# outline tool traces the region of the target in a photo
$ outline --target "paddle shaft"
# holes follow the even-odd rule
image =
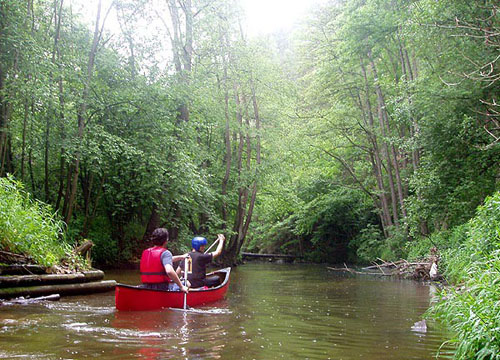
[[[184,261],[184,286],[187,286],[188,268],[188,258],[186,257]],[[187,308],[187,294],[188,293],[184,292],[184,300],[183,309],[186,310]]]
[[[208,253],[209,250],[219,241],[220,241],[220,238],[217,238],[209,248],[204,252],[205,254]]]

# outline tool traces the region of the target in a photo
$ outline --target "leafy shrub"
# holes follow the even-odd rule
[[[30,195],[23,190],[22,184],[11,178],[0,178],[0,245],[2,249],[31,257],[38,264],[48,267],[54,265],[69,252],[69,247],[63,240],[63,222],[59,220],[49,206],[40,202],[31,199]]]
[[[456,333],[456,338],[452,340],[457,343],[456,359],[500,359],[500,301],[500,237],[500,191],[493,196],[487,199],[484,205],[478,208],[476,217],[469,221],[465,240],[458,250],[450,250],[445,254],[446,275],[463,284],[459,289],[444,289],[441,294],[441,301],[431,309],[430,314],[443,321]],[[456,240],[463,235],[463,230],[454,234]]]
[[[366,228],[362,229],[358,235],[354,240],[350,242],[349,246],[357,249],[356,252],[357,256],[361,262],[365,262],[367,263],[375,259],[381,255],[381,249],[384,245],[383,235],[380,227],[372,224],[368,224]]]
[[[400,259],[404,253],[404,245],[406,242],[406,233],[393,231],[396,229],[391,229],[393,233],[390,237],[385,238],[380,228],[380,226],[372,224],[368,224],[366,228],[361,230],[354,240],[350,242],[349,246],[354,249],[356,249],[357,261],[363,263],[367,263],[382,259],[388,261],[392,261]]]
[[[428,256],[431,248],[436,247],[441,255],[442,254],[444,258],[440,266],[445,269],[449,262],[447,258],[451,250],[455,250],[458,248],[466,241],[469,224],[465,223],[450,230],[446,230],[434,233],[427,237],[419,237],[407,243],[405,249],[407,260],[414,260]]]
[[[89,232],[88,237],[93,241],[94,245],[92,249],[92,259],[94,263],[100,266],[109,267],[116,264],[120,259],[118,247],[116,241],[112,240],[111,229],[108,219],[104,216],[98,216],[93,222]]]

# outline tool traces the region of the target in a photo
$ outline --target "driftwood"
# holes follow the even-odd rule
[[[20,304],[22,305],[36,303],[43,301],[56,301],[60,300],[60,295],[58,294],[53,294],[51,295],[32,298],[24,298],[22,297],[0,302],[1,305],[9,305]]]
[[[22,275],[0,276],[0,288],[23,286],[50,285],[48,284],[78,283],[102,280],[104,277],[104,273],[100,270],[93,270],[79,273],[67,274],[55,274],[33,275]]]
[[[116,285],[116,280],[108,280],[104,281],[74,284],[60,284],[39,286],[21,287],[16,287],[0,289],[0,298],[7,299],[22,296],[42,296],[57,293],[61,295],[74,295],[87,294],[99,292],[104,292],[113,290]]]
[[[2,250],[0,250],[0,262],[8,264],[26,264],[30,262],[31,260],[30,258],[24,255],[14,253]]]
[[[358,271],[348,267],[347,266],[345,263],[343,268],[337,268],[327,267],[327,269],[334,271],[348,272],[353,274],[368,275],[387,276],[392,276],[392,274],[384,273],[385,272],[378,273],[380,272],[374,272]]]
[[[418,280],[433,280],[438,281],[443,279],[438,270],[439,255],[436,248],[432,248],[430,256],[419,261],[410,262],[403,259],[395,262],[378,259],[373,265],[362,268],[362,271],[351,269],[344,264],[344,268],[335,268],[327,267],[327,269],[335,271],[346,271],[350,273],[366,275],[389,276]],[[379,272],[366,271],[369,270],[373,270],[378,268]]]
[[[89,240],[85,240],[83,243],[74,249],[74,253],[78,255],[85,256],[90,250],[93,246],[94,244],[93,242]]]
[[[24,274],[27,275],[38,274],[42,274],[46,273],[46,268],[38,265],[24,264],[13,264],[9,265],[0,265],[0,275],[20,275]]]
[[[253,253],[243,252],[241,253],[242,257],[261,258],[278,258],[291,259],[300,258],[301,256],[285,254],[267,254]]]

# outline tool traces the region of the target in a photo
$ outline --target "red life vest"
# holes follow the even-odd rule
[[[156,247],[149,248],[143,251],[141,258],[140,266],[141,280],[142,283],[160,283],[167,282],[171,281],[167,275],[161,261],[161,255],[166,249],[160,246],[154,246]]]

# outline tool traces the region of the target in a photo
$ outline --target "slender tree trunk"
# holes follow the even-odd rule
[[[143,240],[148,240],[150,236],[155,229],[159,227],[160,223],[160,217],[156,203],[153,203],[151,214],[149,218],[148,223],[146,227],[146,230],[143,236]]]
[[[4,162],[4,147],[6,140],[6,106],[7,108],[6,100],[4,96],[5,92],[5,80],[7,69],[3,68],[7,65],[0,61],[0,159],[1,163],[0,170],[0,176],[4,175],[3,174]],[[8,7],[8,3],[1,1],[0,4],[0,39],[5,38],[6,34]],[[4,52],[7,50],[0,46],[0,52]]]
[[[64,157],[65,156],[64,141],[66,136],[65,133],[65,114],[64,112],[65,104],[63,88],[63,78],[61,73],[58,81],[59,89],[59,96],[60,114],[59,119],[60,129],[59,131],[62,144],[60,150],[59,179],[59,183],[57,199],[55,208],[59,209],[60,205],[63,195],[64,183],[66,163]],[[61,65],[59,60],[59,69],[61,72]],[[58,56],[60,60],[60,53],[58,50]]]
[[[49,182],[49,147],[50,125],[51,127],[50,118],[51,114],[46,114],[46,121],[45,138],[44,161],[44,186],[45,198],[45,202],[49,203],[50,201]]]
[[[101,0],[99,0],[93,40],[89,55],[89,59],[87,69],[87,75],[77,115],[78,127],[78,141],[82,142],[85,125],[85,120],[87,108],[87,104],[91,81],[92,80],[95,58],[100,37],[100,33],[99,29],[101,12]],[[73,172],[72,176],[70,193],[66,208],[65,222],[68,223],[70,222],[76,197],[79,173],[80,161],[80,150],[77,150],[73,167]]]
[[[28,154],[28,165],[30,176],[32,188],[34,194],[36,189],[35,184],[33,168],[33,161],[32,150],[34,146],[33,141],[33,119],[31,119],[30,126],[30,144]],[[33,115],[34,111],[34,102],[32,98],[31,108],[31,112]]]
[[[387,162],[386,167],[388,174],[389,187],[391,192],[391,200],[393,217],[395,225],[399,228],[399,216],[398,211],[396,189],[394,184],[393,171],[393,165],[394,163],[390,155],[387,136],[388,130],[386,127],[386,122],[385,105],[375,65],[373,59],[371,55],[371,51],[369,51],[368,56],[374,77],[375,83],[375,88],[377,96],[377,112],[379,120],[380,128],[382,133],[383,139],[383,144],[384,154],[386,158]]]
[[[193,17],[191,0],[179,1],[184,15],[184,21],[185,27],[183,32],[181,28],[182,21],[176,0],[168,0],[168,5],[170,13],[170,17],[172,22],[172,43],[173,59],[176,70],[176,72],[181,80],[182,84],[188,86],[192,65],[193,39]],[[179,119],[188,122],[190,117],[189,108],[187,104],[187,99],[179,105]],[[181,41],[184,37],[185,42]]]
[[[237,253],[238,245],[241,240],[241,238],[245,213],[246,199],[245,200],[247,191],[246,185],[242,184],[241,174],[242,170],[242,159],[245,139],[243,133],[243,116],[241,112],[242,105],[241,104],[237,86],[234,85],[236,112],[236,116],[239,127],[238,136],[238,148],[236,153],[237,159],[237,170],[239,187],[238,190],[238,203],[235,216],[233,230],[234,235],[232,235],[230,240],[226,247],[228,254],[233,255]]]
[[[26,138],[27,124],[29,112],[29,107],[28,100],[26,97],[24,100],[24,107],[23,124],[22,135],[21,166],[21,179],[22,183],[24,181],[25,173],[25,169],[26,147]]]
[[[225,42],[223,38],[224,34],[221,34],[221,48],[223,71],[224,104],[225,124],[224,132],[225,152],[224,158],[225,166],[225,173],[222,182],[221,195],[222,193],[222,212],[223,228],[226,229],[227,227],[228,215],[227,202],[226,198],[227,194],[227,190],[230,174],[232,159],[231,149],[230,126],[229,101],[228,78],[228,72],[225,51]]]
[[[87,213],[86,211],[85,220],[83,226],[82,234],[81,234],[83,238],[86,238],[93,222],[95,218],[103,190],[103,186],[105,181],[105,176],[102,176],[101,179],[100,184],[97,190],[97,195],[96,195],[93,207],[92,207],[91,201],[91,197],[89,196],[88,200],[89,204],[88,208],[89,210]],[[90,212],[90,210],[91,206],[92,210]]]
[[[385,225],[384,232],[387,232],[387,228],[393,225],[392,219],[390,215],[387,196],[383,179],[382,166],[382,162],[376,137],[374,131],[375,129],[373,116],[373,112],[370,99],[370,89],[365,66],[362,60],[360,60],[361,67],[365,83],[366,103],[367,108],[368,122],[371,134],[370,141],[372,144],[374,160],[374,170],[377,183],[382,210]]]

